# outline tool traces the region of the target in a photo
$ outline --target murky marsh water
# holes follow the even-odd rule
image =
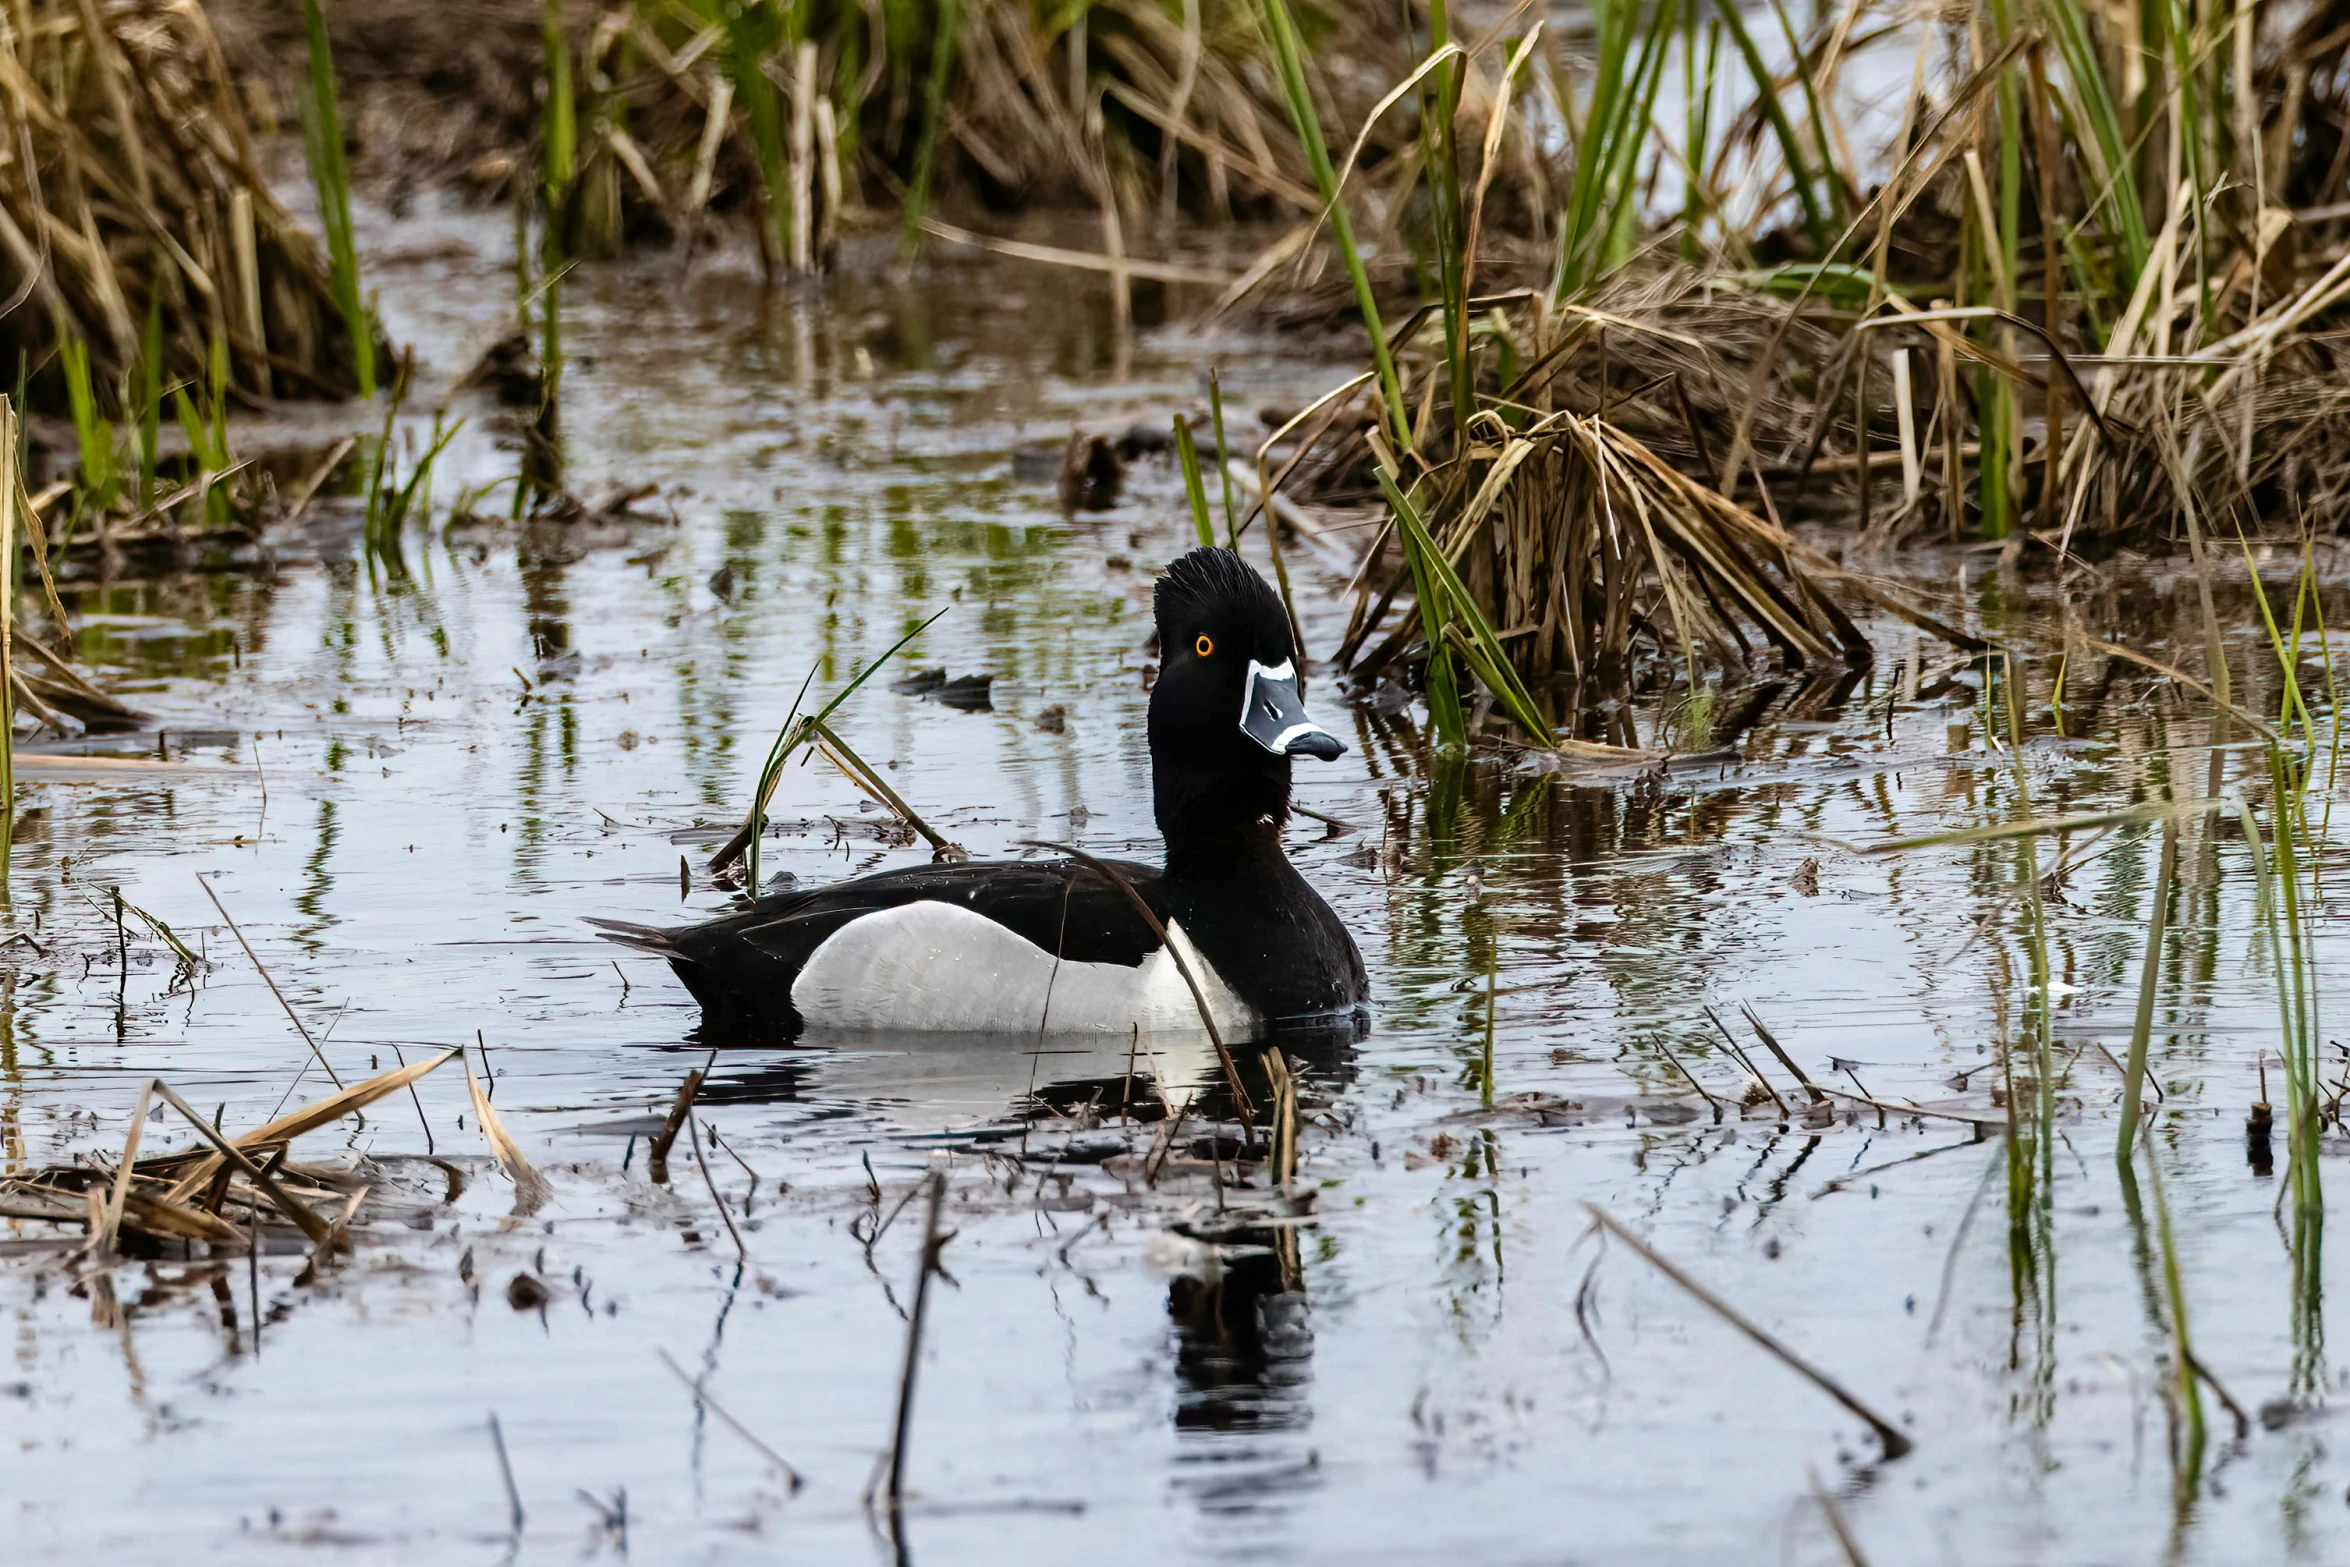
[[[2168,1337],[2144,1195],[2120,1188],[2109,1153],[2154,861],[2148,829],[2072,839],[2076,870],[2048,890],[2059,1091],[2051,1240],[2011,1248],[2001,1139],[1956,1122],[1859,1111],[1813,1129],[1765,1104],[1717,1122],[1665,1052],[1726,1099],[1746,1081],[1701,1011],[1749,1003],[1821,1082],[1992,1118],[1997,1043],[2024,1028],[2027,988],[2012,845],[1861,859],[1842,847],[2012,816],[2013,758],[1987,743],[1979,675],[1890,626],[1874,672],[1726,696],[1713,715],[1724,757],[1643,779],[1424,767],[1400,725],[1315,693],[1356,749],[1301,778],[1301,801],[1358,829],[1297,824],[1292,853],[1356,931],[1378,992],[1371,1036],[1308,1061],[1300,1293],[1247,1253],[1210,1289],[1159,1230],[1204,1182],[1138,1196],[1113,1167],[1037,1156],[1121,1135],[1015,1118],[1026,1095],[1119,1072],[1116,1060],[914,1040],[720,1052],[703,1105],[710,1177],[736,1213],[745,1264],[682,1150],[670,1186],[647,1180],[642,1142],[701,1051],[684,993],[658,965],[588,938],[583,915],[676,922],[724,901],[698,874],[811,663],[825,689],[939,608],[910,663],[997,676],[991,713],[870,689],[840,727],[940,829],[985,855],[1034,837],[1153,855],[1142,733],[1149,580],[1189,531],[1168,465],[1144,464],[1119,509],[1069,522],[1010,454],[1071,422],[1162,421],[1219,351],[1238,406],[1296,403],[1347,372],[1287,345],[1145,329],[1121,349],[1095,281],[946,259],[917,287],[844,280],[823,297],[770,296],[729,266],[585,268],[570,285],[566,428],[576,484],[658,482],[643,521],[412,534],[403,573],[359,558],[331,516],[280,542],[274,570],[71,586],[83,649],[162,720],[116,747],[147,766],[29,775],[5,923],[42,944],[8,948],[0,1106],[9,1169],[114,1150],[145,1076],[251,1127],[295,1089],[306,1051],[196,885],[207,877],[345,1075],[481,1032],[505,1120],[556,1187],[547,1209],[517,1220],[450,1074],[304,1146],[306,1157],[436,1150],[465,1186],[425,1227],[369,1230],[346,1266],[124,1264],[119,1327],[95,1327],[52,1250],[0,1239],[5,1532],[16,1560],[558,1561],[622,1549],[658,1560],[1131,1560],[1840,1561],[1815,1484],[1877,1561],[2339,1560],[2350,1523],[2331,1425],[2324,1258],[2300,1270],[2242,1127],[2278,1024],[2240,837],[2191,833],[2157,1012],[2155,1132],[2198,1355],[2254,1418],[2240,1444],[2222,1410],[2201,1484],[2175,1483],[2162,1385]],[[2033,665],[2025,776],[2039,813],[2096,809],[2208,778],[2204,711],[2128,669],[2081,657],[2053,711],[2055,660]],[[505,329],[509,281],[496,221],[430,213],[379,234],[372,277],[439,386]],[[952,1240],[930,1314],[901,1538],[884,1541],[858,1502],[889,1436],[919,1231],[910,1210],[867,1249],[872,1173],[886,1214],[943,1148],[953,1154]],[[764,868],[814,882],[919,858],[820,765],[786,775]],[[1864,1428],[1626,1251],[1592,1239],[1586,1202],[1604,1207],[1909,1431],[1917,1451],[1887,1464]],[[2122,566],[2074,595],[2086,628],[2191,662],[2199,625],[2183,570]],[[1993,628],[2050,616],[2051,594],[1956,554],[1909,563]],[[2272,712],[2275,676],[2240,587],[2223,594],[2245,704]],[[194,977],[110,915],[115,886],[208,954]],[[796,1494],[661,1363],[664,1351],[807,1478]],[[1300,561],[1309,646],[1335,645],[1342,575]],[[469,430],[440,489],[495,478],[512,459]],[[527,1518],[517,1542],[487,1422],[496,1412]],[[2262,754],[2230,750],[2223,780],[2258,791]],[[1490,967],[1495,1109],[1480,1107]],[[508,1284],[527,1272],[552,1298],[516,1310]],[[2319,910],[2320,979],[2341,938]]]

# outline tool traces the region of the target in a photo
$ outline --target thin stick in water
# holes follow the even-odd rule
[[[1741,1002],[1742,1014],[1766,1046],[1804,1089],[1813,1103],[1824,1102],[1825,1095],[1797,1065],[1764,1024],[1752,1006]]]
[[[1850,1567],[1869,1567],[1868,1559],[1860,1547],[1835,1499],[1820,1483],[1817,1475],[1815,1471],[1809,1475],[1812,1493],[1840,1547]]]
[[[1785,1100],[1754,1065],[1751,1059],[1729,1031],[1725,1023],[1711,1007],[1707,1006],[1703,1009],[1736,1059],[1743,1065],[1755,1082],[1762,1086],[1784,1117],[1789,1108]]]
[[[804,1484],[803,1476],[791,1464],[720,1405],[701,1382],[689,1376],[664,1349],[657,1349],[658,1358],[692,1393],[699,1404],[716,1416],[772,1465],[784,1478],[792,1493],[797,1494]]]
[[[321,1066],[338,1090],[346,1087],[307,1028],[274,981],[209,883],[201,875],[197,880],[266,984]]]
[[[1885,1459],[1904,1457],[1914,1445],[1911,1439],[1824,1372],[1814,1366],[1645,1243],[1599,1205],[1584,1203],[1596,1222],[1735,1328],[1822,1390],[1871,1427],[1881,1443]]]
[[[695,1131],[688,1134],[688,1141],[707,1188],[736,1247],[741,1260],[748,1262],[747,1248],[723,1198],[719,1193],[702,1152],[699,1139],[700,1123],[694,1123]]]
[[[706,1074],[715,1059],[714,1049],[702,1066],[691,1071],[681,1084],[662,1126],[650,1147],[648,1169],[650,1178],[659,1185],[668,1182],[667,1161],[670,1150],[694,1103]]]

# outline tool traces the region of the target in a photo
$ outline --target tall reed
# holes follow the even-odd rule
[[[1400,451],[1408,451],[1414,444],[1402,386],[1379,310],[1306,77],[1302,44],[1285,0],[1258,0],[1257,15],[1293,127],[1312,171],[1334,243],[1345,266],[1360,316],[1367,331],[1390,434]]]
[[[20,509],[23,486],[20,468],[18,414],[10,398],[0,394],[0,903],[7,900],[8,874],[12,852],[15,805],[13,754],[16,674],[14,669],[15,567],[20,539],[25,535]]]
[[[1591,93],[1576,142],[1573,180],[1562,216],[1551,292],[1560,301],[1578,298],[1598,276],[1619,264],[1628,254],[1641,206],[1640,159],[1654,131],[1654,110],[1675,25],[1677,0],[1666,0],[1646,12],[1638,0],[1601,0],[1591,8],[1596,47]]]
[[[60,323],[60,363],[66,383],[79,456],[79,479],[75,493],[76,515],[101,514],[111,509],[117,494],[118,478],[114,427],[99,408],[87,340],[71,333],[62,319]]]
[[[302,104],[306,149],[328,247],[331,291],[349,334],[358,395],[371,400],[376,393],[375,328],[362,288],[350,207],[350,187],[337,82],[321,0],[302,0],[310,69]]]

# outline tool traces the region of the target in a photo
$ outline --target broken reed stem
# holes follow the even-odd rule
[[[680,1086],[664,1121],[649,1149],[648,1176],[657,1184],[668,1184],[667,1159],[678,1133],[689,1115],[707,1071],[714,1062],[714,1050],[703,1066],[690,1071]]]
[[[1266,1051],[1263,1058],[1274,1091],[1273,1128],[1268,1159],[1268,1178],[1275,1191],[1285,1195],[1295,1174],[1298,1160],[1298,1106],[1295,1074],[1282,1051],[1273,1048]],[[1211,1149],[1220,1189],[1222,1161],[1220,1150]]]
[[[1712,1311],[1868,1424],[1878,1437],[1886,1460],[1898,1459],[1913,1450],[1913,1441],[1833,1379],[1745,1316],[1641,1240],[1598,1204],[1584,1203],[1598,1225],[1617,1238]]]
[[[1723,1102],[1711,1093],[1680,1060],[1665,1041],[1660,1036],[1656,1042],[1660,1050],[1671,1065],[1690,1083],[1713,1110],[1715,1122],[1719,1123],[1723,1110]]]
[[[551,1196],[551,1186],[530,1162],[506,1130],[498,1113],[487,1099],[467,1060],[461,1063],[474,1112],[485,1142],[516,1188],[514,1214],[525,1215],[534,1212]]]
[[[151,1081],[141,1094],[128,1127],[122,1154],[103,1213],[102,1223],[89,1238],[87,1252],[91,1259],[102,1262],[111,1254],[123,1215],[145,1122],[153,1099],[156,1085]]]
[[[941,1243],[939,1228],[947,1183],[944,1169],[933,1169],[928,1178],[929,1195],[920,1264],[911,1311],[892,1439],[886,1496],[893,1527],[902,1507],[904,1475],[931,1277],[937,1270]]]
[[[419,1117],[421,1129],[425,1137],[427,1158],[432,1157],[437,1151],[429,1119],[421,1103],[421,1099],[411,1079],[408,1085],[408,1091]],[[392,1042],[389,1046],[395,1056],[395,1060],[399,1068],[403,1070],[407,1067],[403,1050],[397,1042]]]
[[[878,772],[822,721],[812,721],[809,726],[819,750],[853,782],[871,792],[932,846],[934,862],[957,863],[969,860],[969,851],[959,844],[946,839],[929,826]]]
[[[1480,1102],[1481,1108],[1491,1109],[1494,1101],[1495,1025],[1498,967],[1498,943],[1488,967],[1482,1034]]]
[[[1821,1088],[1810,1080],[1764,1024],[1752,1006],[1741,1002],[1742,1014],[1766,1046],[1806,1092],[1813,1104],[1824,1102],[1825,1096]]]
[[[196,879],[273,995],[308,1047],[314,1057],[338,1090],[346,1088],[319,1045],[288,1001],[254,951],[208,881],[199,875]]]
[[[1821,1484],[1815,1471],[1809,1477],[1812,1494],[1850,1567],[1869,1567],[1868,1561],[1836,1500]]]
[[[1755,1066],[1753,1062],[1712,1007],[1708,1005],[1702,1009],[1712,1022],[1733,1055],[1748,1072],[1755,1083],[1759,1084],[1777,1106],[1783,1116],[1789,1113],[1789,1107],[1784,1099]]]
[[[181,1114],[183,1118],[299,1228],[314,1247],[325,1248],[332,1236],[332,1230],[307,1207],[286,1194],[241,1148],[229,1142],[217,1129],[183,1100],[175,1091],[159,1080],[152,1080],[152,1089]]]
[[[2125,1086],[2121,1118],[2117,1136],[2116,1158],[2126,1166],[2131,1157],[2141,1117],[2142,1087],[2146,1079],[2151,1029],[2177,857],[2177,822],[2174,817],[2163,822],[2157,879],[2147,926],[2147,939],[2127,1062],[2123,1069]]]

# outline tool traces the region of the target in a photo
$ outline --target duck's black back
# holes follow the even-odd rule
[[[811,954],[837,930],[861,916],[922,901],[952,904],[980,913],[1065,961],[1139,965],[1160,947],[1158,939],[1124,893],[1093,871],[1068,860],[919,866],[875,874],[821,888],[770,893],[738,911],[688,928],[663,931],[599,921],[615,938],[664,955],[705,1011],[730,1022],[792,1028],[801,1022],[790,1000],[791,986]],[[1133,862],[1107,861],[1163,920],[1169,917],[1158,869]]]

